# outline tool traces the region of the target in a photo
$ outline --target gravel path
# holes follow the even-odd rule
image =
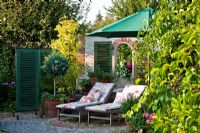
[[[128,132],[126,126],[120,126],[108,127],[110,126],[105,127],[101,127],[91,128],[87,127],[83,128],[65,127],[60,127],[54,126],[51,124],[50,124],[53,119],[46,118],[42,118],[27,116],[25,117],[20,117],[19,121],[18,119],[17,121],[15,117],[4,119],[0,119],[0,132],[3,131],[5,131],[11,133],[121,133]]]

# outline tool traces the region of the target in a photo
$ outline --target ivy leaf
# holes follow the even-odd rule
[[[168,76],[168,80],[170,80],[174,77],[174,73],[169,73]]]

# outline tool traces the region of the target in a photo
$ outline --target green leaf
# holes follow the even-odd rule
[[[164,95],[161,95],[159,99],[160,99],[161,102],[165,101],[164,100]]]
[[[160,122],[155,124],[154,125],[154,132],[156,132],[164,125]]]

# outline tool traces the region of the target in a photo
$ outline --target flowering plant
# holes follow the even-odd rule
[[[143,115],[144,118],[146,119],[145,122],[147,125],[150,125],[151,121],[156,118],[156,117],[155,113],[153,113],[149,114],[148,112],[144,112]]]
[[[10,83],[8,82],[3,82],[1,85],[4,87],[15,87],[16,85],[14,81]]]
[[[133,115],[129,117],[127,116],[126,115],[126,119],[129,123],[130,122],[132,129],[132,130],[137,131],[141,130],[145,132],[145,131],[149,130],[147,131],[153,131],[153,130],[152,126],[151,121],[156,118],[156,114],[154,113],[149,113],[145,111],[147,109],[144,107],[143,106],[141,110],[138,110],[138,112],[133,113]]]

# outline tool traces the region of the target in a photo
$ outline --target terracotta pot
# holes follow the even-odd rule
[[[90,77],[90,80],[92,84],[94,84],[100,80],[96,77]]]
[[[103,83],[109,83],[109,80],[105,79],[104,81],[103,79]]]
[[[61,101],[59,100],[51,100],[47,99],[45,100],[44,101],[44,105],[45,115],[48,117],[56,117],[57,116],[57,112],[56,105],[61,104]]]
[[[91,89],[91,87],[87,87],[89,88],[85,88],[82,90],[83,94],[88,94],[88,93]]]
[[[69,98],[69,102],[75,102],[76,101],[76,97],[74,96],[70,96]]]

